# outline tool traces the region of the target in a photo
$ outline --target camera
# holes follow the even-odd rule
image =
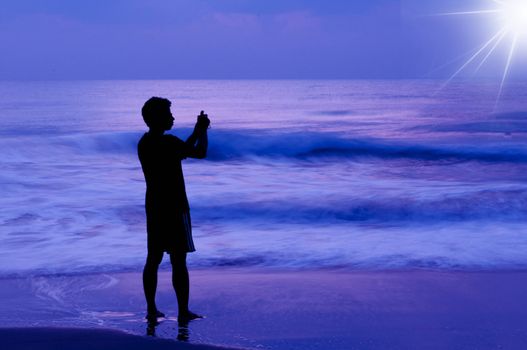
[[[197,118],[197,124],[196,126],[206,129],[210,128],[210,121],[207,114],[204,113],[204,111],[201,111]]]

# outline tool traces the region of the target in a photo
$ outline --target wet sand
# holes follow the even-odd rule
[[[2,348],[8,349],[27,350],[47,349],[51,350],[64,349],[89,350],[117,349],[138,350],[228,350],[230,348],[195,344],[188,344],[171,340],[140,336],[125,333],[120,331],[112,330],[77,328],[45,328],[4,328],[0,329],[0,339],[2,339]]]
[[[219,268],[212,270],[191,270],[191,309],[207,316],[202,320],[193,321],[186,327],[178,326],[176,300],[170,282],[170,272],[160,272],[157,307],[168,315],[155,329],[155,338],[181,340],[177,344],[211,344],[221,346],[268,349],[527,349],[527,271],[464,272],[460,271],[345,271],[341,270],[281,271]],[[87,331],[118,330],[145,337],[148,327],[144,320],[144,305],[140,272],[92,275],[52,276],[35,276],[0,280],[0,327],[25,327],[29,334],[39,327],[76,327]],[[9,339],[10,330],[2,329],[2,339]]]

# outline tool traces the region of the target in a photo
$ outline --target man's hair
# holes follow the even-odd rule
[[[152,97],[146,101],[141,111],[144,121],[148,127],[156,126],[156,118],[161,114],[171,107],[171,101],[165,98],[156,97]]]

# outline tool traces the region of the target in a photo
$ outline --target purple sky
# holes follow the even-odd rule
[[[18,0],[3,3],[0,14],[0,79],[86,79],[257,78],[410,78],[445,77],[454,72],[463,61],[459,60],[441,67],[471,50],[487,38],[492,28],[485,28],[485,19],[461,19],[422,15],[448,9],[459,10],[459,1],[442,0],[174,0]],[[480,74],[499,75],[505,50],[501,50]],[[466,0],[463,9],[482,4],[491,0]]]

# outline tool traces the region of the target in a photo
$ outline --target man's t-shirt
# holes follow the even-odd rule
[[[171,223],[176,215],[180,215],[189,211],[189,207],[181,164],[181,160],[186,158],[187,152],[187,146],[182,140],[172,135],[153,135],[149,133],[145,133],[139,142],[138,147],[138,154],[143,171],[146,183],[146,194],[145,203],[147,218],[147,224],[149,233],[160,230],[165,231],[171,229]]]

